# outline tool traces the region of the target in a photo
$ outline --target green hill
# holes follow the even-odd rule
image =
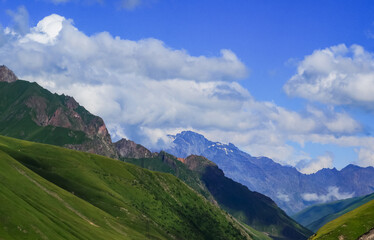
[[[165,152],[161,152],[149,158],[138,158],[140,159],[132,158],[119,158],[123,161],[134,164],[147,169],[160,172],[169,173],[179,178],[180,179],[211,202],[215,202],[214,198],[201,180],[199,174],[195,171],[190,170],[184,163],[178,161],[176,157]]]
[[[298,222],[309,229],[315,232],[324,225],[329,222],[348,212],[353,210],[358,207],[374,199],[374,193],[364,196],[341,200],[328,203],[324,204],[320,204],[312,206],[298,213],[292,217]]]
[[[109,134],[102,119],[89,113],[85,108],[81,106],[71,97],[63,95],[53,94],[36,83],[31,83],[26,81],[19,80],[12,82],[0,82],[0,134],[25,140],[51,144],[94,153],[111,157],[116,157],[116,153]]]
[[[0,239],[248,239],[247,230],[220,209],[206,200],[177,178],[169,174],[153,172],[127,163],[97,155],[75,151],[59,147],[19,140],[0,135]]]
[[[221,207],[240,221],[254,228],[259,231],[264,232],[274,239],[307,239],[312,233],[297,223],[289,217],[269,198],[261,194],[251,191],[246,187],[224,176],[223,172],[214,163],[203,157],[199,156],[191,156],[185,159],[178,160],[177,158],[164,152],[162,152],[156,156],[149,158],[142,158],[138,159],[128,158],[122,158],[122,160],[153,170],[170,173],[176,176],[185,182],[194,189],[209,199],[217,202]]]
[[[358,239],[363,235],[367,233],[374,228],[374,200],[369,202],[339,217],[321,227],[318,232],[309,239],[314,240],[320,239],[323,240],[335,239],[344,240],[354,240]],[[371,238],[364,238],[367,239],[372,239],[374,234],[372,234]]]

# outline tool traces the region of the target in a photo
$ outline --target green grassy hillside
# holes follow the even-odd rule
[[[137,165],[150,170],[160,172],[169,173],[177,177],[191,187],[210,201],[214,202],[214,199],[204,184],[200,179],[200,175],[195,171],[190,170],[186,165],[179,161],[178,161],[176,157],[165,152],[160,152],[157,156],[150,158],[142,158],[138,159],[132,158],[121,158],[121,160],[130,163]]]
[[[187,184],[197,192],[202,195],[211,202],[216,202],[214,198],[204,184],[200,179],[198,173],[189,169],[188,169],[186,165],[179,161],[173,156],[165,152],[161,152],[158,156],[151,158],[143,158],[139,159],[129,158],[122,158],[121,160],[146,168],[150,170],[162,172],[171,174],[177,177]],[[247,231],[251,238],[258,240],[269,240],[272,239],[262,232],[258,231],[247,225],[241,224]]]
[[[315,232],[324,225],[329,222],[348,212],[353,210],[358,207],[374,199],[374,193],[364,196],[341,200],[328,203],[324,204],[320,204],[312,206],[298,213],[292,217],[301,224],[311,230]]]
[[[125,236],[121,232],[132,235],[139,239],[144,238],[145,240],[145,235],[132,229],[119,224],[114,217],[47,181],[25,167],[16,160],[4,152],[0,150],[0,201],[1,205],[0,210],[0,239],[110,239],[121,239]]]
[[[361,236],[369,231],[374,228],[374,200],[373,200],[349,212],[326,224],[319,229],[316,234],[309,239],[314,240],[320,239],[323,240],[336,239],[343,240],[353,240],[357,239]]]
[[[58,147],[36,143],[0,136],[0,239],[7,239],[249,239],[247,231],[228,215],[198,194],[180,180],[172,175],[154,172],[126,163],[97,155],[74,151]]]
[[[197,191],[201,193],[209,199],[213,198],[221,207],[240,221],[262,232],[266,232],[266,234],[274,239],[306,239],[313,233],[304,228],[289,217],[269,198],[261,194],[251,191],[246,187],[224,176],[223,172],[212,162],[203,157],[197,156],[191,156],[185,159],[185,164],[181,162],[175,157],[162,151],[157,157],[138,159],[122,159],[122,160],[153,170],[170,173],[176,176],[185,182]]]

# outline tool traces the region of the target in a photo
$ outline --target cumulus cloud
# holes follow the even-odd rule
[[[216,57],[192,56],[183,50],[175,50],[167,47],[162,41],[155,39],[145,39],[138,41],[123,40],[117,37],[113,37],[106,31],[93,36],[87,36],[74,27],[71,22],[60,16],[54,14],[45,18],[28,34],[12,45],[17,45],[24,54],[34,53],[40,56],[40,61],[48,60],[51,64],[46,67],[56,66],[71,77],[78,72],[86,73],[85,80],[92,82],[104,82],[103,76],[107,84],[112,78],[115,82],[120,78],[124,81],[129,78],[138,77],[157,80],[174,79],[178,78],[186,80],[203,81],[233,81],[246,77],[247,69],[232,51],[225,49],[221,50],[221,55]],[[88,66],[95,72],[84,71]],[[54,58],[49,59],[46,53],[50,53]]]
[[[354,45],[347,47],[343,44],[328,48],[314,51],[311,55],[306,56],[303,61],[299,62],[297,73],[285,84],[284,89],[287,94],[291,96],[295,96],[305,98],[312,101],[316,101],[328,104],[337,105],[350,105],[363,107],[372,109],[374,98],[374,63],[373,54],[367,51],[362,47],[358,45]]]
[[[48,17],[47,17],[38,23],[37,26],[31,29],[31,33],[28,34],[23,38],[20,41],[24,43],[33,42],[35,42],[45,44],[53,44],[56,39],[62,28],[63,22],[67,20],[63,17],[56,14],[53,14]]]
[[[52,14],[41,21],[25,35],[20,35],[0,49],[0,57],[22,78],[37,82],[50,90],[73,95],[91,111],[104,117],[109,125],[121,132],[118,126],[136,126],[150,133],[149,129],[183,126],[205,127],[210,126],[233,127],[234,123],[230,122],[230,117],[221,115],[223,110],[231,111],[240,109],[246,99],[251,99],[250,94],[235,81],[247,76],[247,70],[245,66],[232,51],[223,49],[218,57],[192,56],[183,50],[175,50],[168,47],[161,41],[156,39],[145,39],[137,41],[124,40],[105,32],[90,36],[85,35],[73,26],[72,21],[56,14]],[[193,120],[193,114],[204,113],[203,119]]]
[[[305,174],[311,174],[316,172],[322,169],[327,168],[333,168],[333,156],[332,154],[327,152],[323,155],[317,157],[317,158],[309,160],[299,162],[296,167],[297,167],[299,171]]]
[[[321,195],[314,193],[306,193],[302,194],[302,198],[306,201],[312,202],[316,202],[323,203],[331,201],[344,199],[351,198],[354,196],[354,193],[341,193],[339,192],[339,188],[335,186],[332,186],[327,189],[328,192],[325,194],[321,194]]]
[[[272,102],[264,102],[256,101],[247,90],[238,81],[248,76],[248,70],[235,53],[225,48],[215,57],[199,56],[192,56],[186,50],[173,49],[158,39],[145,39],[134,41],[114,37],[105,31],[91,36],[86,35],[74,26],[73,21],[52,13],[24,34],[17,34],[11,37],[7,43],[0,47],[0,59],[21,78],[36,82],[54,92],[69,94],[73,96],[92,113],[102,116],[106,122],[110,132],[115,139],[126,137],[151,148],[159,148],[169,143],[166,134],[174,134],[182,130],[195,130],[214,140],[235,143],[253,155],[261,155],[270,157],[284,164],[295,165],[299,159],[310,159],[306,153],[296,150],[286,142],[290,140],[302,144],[315,138],[321,141],[341,139],[362,131],[360,124],[344,112],[337,112],[332,108],[322,110],[314,107],[308,107],[303,114],[279,106]],[[10,31],[4,35],[11,35]]]

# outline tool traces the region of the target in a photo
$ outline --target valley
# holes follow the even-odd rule
[[[46,239],[52,238],[87,239],[137,239],[216,239],[293,240],[306,239],[316,232],[310,239],[334,239],[335,235],[346,236],[342,231],[341,226],[354,229],[355,233],[347,235],[349,240],[352,236],[367,238],[364,233],[370,230],[371,222],[362,216],[363,212],[371,216],[371,195],[311,207],[293,217],[299,224],[285,213],[292,213],[318,202],[303,199],[304,193],[326,194],[335,186],[338,191],[351,192],[359,196],[373,189],[373,168],[363,168],[351,165],[340,171],[333,169],[323,169],[315,174],[305,175],[290,167],[281,165],[265,157],[256,158],[240,150],[235,145],[209,141],[202,135],[189,131],[172,136],[173,146],[165,151],[153,152],[131,140],[123,139],[113,143],[103,120],[87,111],[69,96],[53,94],[37,84],[15,79],[14,74],[4,66],[0,69],[4,73],[0,85],[0,133],[10,137],[0,136],[0,150],[3,167],[1,172],[2,186],[2,201],[8,207],[0,209],[3,217],[0,236],[5,239],[20,238],[31,239],[35,237]],[[21,209],[21,215],[13,215],[12,209]],[[323,181],[325,188],[318,188]],[[29,186],[23,191],[21,185]],[[23,219],[22,215],[29,216]]]

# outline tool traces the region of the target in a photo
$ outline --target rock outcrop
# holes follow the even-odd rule
[[[130,140],[125,139],[123,138],[114,144],[117,151],[119,157],[126,158],[133,158],[137,159],[144,158],[148,158],[152,157],[152,153],[146,148],[145,147]]]
[[[13,82],[19,79],[18,78],[9,68],[8,69],[5,65],[1,65],[0,68],[0,82],[9,82],[7,83]]]

